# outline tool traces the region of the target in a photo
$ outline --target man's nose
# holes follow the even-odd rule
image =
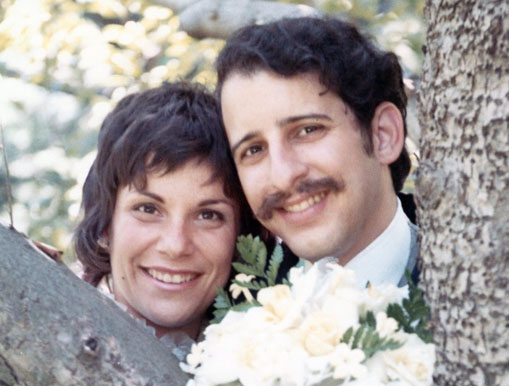
[[[174,259],[191,255],[194,250],[194,245],[192,236],[188,224],[183,220],[177,219],[170,222],[160,230],[160,232],[156,247],[159,252],[169,258]]]
[[[294,187],[295,183],[303,178],[308,172],[308,166],[299,156],[295,150],[288,146],[284,147],[280,147],[271,149],[271,159],[270,168],[271,166],[270,176],[272,184],[277,190],[284,192],[289,192]]]

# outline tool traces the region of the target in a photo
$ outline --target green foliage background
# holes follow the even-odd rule
[[[169,9],[144,0],[0,0],[0,122],[4,129],[14,200],[14,226],[33,238],[53,245],[65,251],[67,262],[72,260],[71,238],[80,214],[81,186],[95,155],[96,139],[102,119],[122,97],[129,93],[156,86],[167,80],[185,79],[203,83],[213,88],[215,81],[213,62],[224,41],[216,39],[195,40],[179,29],[178,16]],[[408,77],[416,78],[420,71],[424,33],[422,17],[423,0],[315,0],[287,3],[304,3],[351,20],[366,30],[384,47],[395,51],[401,58]],[[0,221],[8,224],[5,166],[1,163],[0,172]]]

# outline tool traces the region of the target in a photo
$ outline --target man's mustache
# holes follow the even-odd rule
[[[324,190],[330,190],[336,193],[345,190],[345,182],[341,177],[338,180],[328,177],[316,180],[303,180],[296,186],[295,191],[296,193],[307,194],[312,194]],[[262,204],[255,214],[261,220],[270,220],[272,217],[274,209],[282,206],[285,200],[291,196],[291,192],[285,192],[279,191],[269,195],[263,200]]]

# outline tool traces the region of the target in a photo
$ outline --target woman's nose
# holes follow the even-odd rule
[[[161,229],[157,244],[157,250],[162,254],[174,259],[191,255],[194,250],[193,240],[190,233],[191,231],[185,222],[186,221],[177,220],[179,221],[172,221],[166,226]]]

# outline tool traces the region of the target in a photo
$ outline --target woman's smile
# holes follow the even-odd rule
[[[200,274],[196,273],[188,273],[184,272],[178,273],[161,271],[153,268],[146,270],[146,271],[150,276],[158,281],[171,284],[180,284],[190,282],[198,278]]]

